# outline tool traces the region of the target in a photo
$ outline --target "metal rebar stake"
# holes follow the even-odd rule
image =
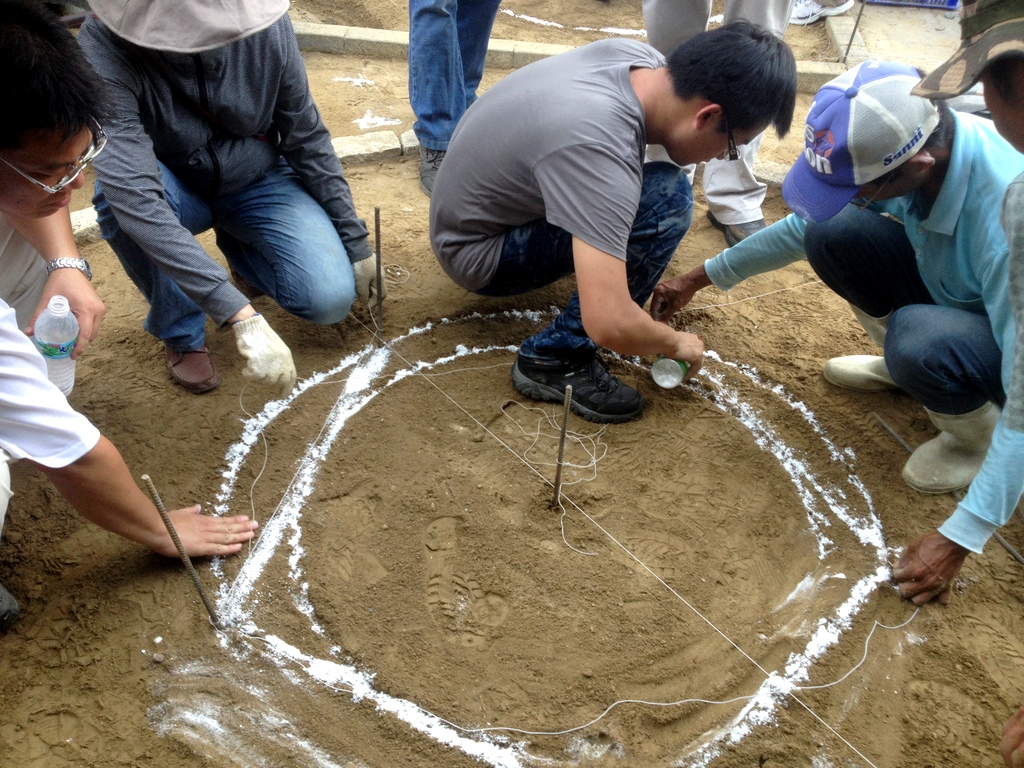
[[[377,330],[382,340],[383,338],[383,324],[384,326],[382,295],[383,277],[381,246],[380,207],[375,205],[375,243],[377,251],[376,268],[376,297],[377,319]]]
[[[910,453],[913,454],[913,448],[876,412],[871,413],[878,421],[890,434],[895,439]],[[1024,557],[997,531],[992,535],[1000,545],[1003,546],[1013,559],[1017,560],[1022,565],[1024,565]],[[963,494],[957,491],[950,492],[959,503],[963,498]]]
[[[163,503],[151,479],[146,473],[140,476],[145,484],[167,530],[170,535],[187,570],[215,627],[220,630],[228,629],[228,625],[221,621],[206,593],[189,557],[185,551],[183,546]]]
[[[861,19],[867,4],[867,0],[861,0],[861,6],[855,20],[855,24],[845,51],[841,60],[841,64],[846,64],[847,59],[858,30]]]
[[[561,482],[568,419],[569,417],[572,392],[572,385],[567,385],[565,389],[563,419],[561,427],[555,478],[554,485],[554,493],[551,504],[554,508],[560,505]]]

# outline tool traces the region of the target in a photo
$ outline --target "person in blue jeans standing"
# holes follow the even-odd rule
[[[163,342],[171,379],[194,394],[214,389],[220,380],[204,341],[207,315],[220,327],[232,327],[239,353],[247,360],[242,376],[289,392],[297,377],[291,351],[249,301],[257,293],[266,294],[291,314],[322,326],[343,320],[357,296],[368,301],[378,271],[364,222],[357,217],[349,188],[311,94],[285,0],[233,0],[212,4],[199,0],[95,0],[90,4],[97,17],[86,20],[77,39],[111,95],[107,150],[96,164],[97,185],[94,200],[101,232],[151,307],[144,328]],[[200,246],[193,235],[212,227],[238,285]]]
[[[575,273],[578,289],[551,325],[522,342],[511,372],[512,383],[524,396],[562,402],[567,384],[572,386],[571,409],[595,422],[624,422],[639,416],[644,402],[639,392],[612,376],[598,355],[598,346],[626,355],[663,355],[689,363],[691,376],[699,369],[704,349],[699,338],[655,321],[642,309],[689,226],[692,214],[692,189],[679,165],[723,155],[738,157],[738,147],[772,124],[783,135],[791,123],[796,93],[796,66],[791,50],[774,35],[743,21],[692,37],[665,60],[652,46],[629,40],[602,40],[527,66],[509,75],[482,96],[457,126],[430,202],[431,244],[442,268],[460,286],[487,297],[520,294]],[[643,163],[647,141],[663,144],[673,162]]]
[[[416,120],[413,127],[420,144],[420,183],[424,194],[431,196],[436,176],[456,126],[463,115],[476,98],[476,91],[482,77],[491,30],[500,4],[498,0],[410,0],[410,26],[408,63],[410,101]]]

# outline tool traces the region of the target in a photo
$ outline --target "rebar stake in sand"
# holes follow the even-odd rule
[[[1024,565],[1024,557],[998,532],[994,532],[993,536],[996,540],[1010,555],[1014,559],[1022,565]],[[876,412],[871,413],[878,421],[909,453],[913,454],[913,448]],[[951,493],[958,502],[963,499],[963,494],[956,491]]]
[[[553,507],[557,507],[560,501],[561,479],[568,420],[570,412],[570,408],[572,392],[572,385],[567,385],[565,390],[563,419],[561,427],[560,437],[554,486],[554,494],[551,503]]]
[[[167,530],[172,539],[187,570],[215,627],[221,630],[227,629],[228,625],[222,622],[219,618],[203,587],[201,582],[184,548],[162,501],[149,475],[144,474],[140,477],[145,484]]]
[[[381,339],[383,339],[383,324],[384,326],[382,295],[383,277],[381,246],[380,207],[375,205],[375,243],[377,251],[376,270],[376,297],[377,319],[377,326]]]

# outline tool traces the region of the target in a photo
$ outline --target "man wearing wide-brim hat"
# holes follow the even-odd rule
[[[962,43],[955,55],[923,80],[914,93],[931,98],[946,98],[960,94],[981,80],[987,106],[998,131],[1019,151],[1024,153],[1024,0],[964,0],[961,23]],[[1007,398],[983,466],[963,503],[973,503],[988,519],[1006,523],[1024,491],[1024,353],[1024,346],[1018,338],[1006,388]],[[1003,201],[1001,219],[1009,246],[1009,297],[1018,331],[1024,327],[1024,173],[1010,183]],[[931,553],[944,547],[943,537],[935,531],[913,542],[914,555],[896,572],[900,581],[933,579],[936,565]],[[1024,705],[1005,725],[999,751],[1007,768],[1024,766]]]
[[[231,327],[246,365],[242,375],[289,392],[297,377],[290,350],[250,302],[249,296],[265,293],[289,313],[323,326],[344,319],[357,295],[367,301],[377,271],[364,222],[359,219],[328,132],[313,101],[285,0],[90,0],[95,16],[84,23],[78,38],[92,65],[106,82],[112,101],[107,150],[96,165],[97,191],[94,201],[102,234],[151,305],[145,328],[164,343],[168,368],[175,382],[196,394],[216,387],[220,380],[205,344],[204,324],[208,315],[218,327]],[[238,285],[203,249],[192,236],[212,227]]]

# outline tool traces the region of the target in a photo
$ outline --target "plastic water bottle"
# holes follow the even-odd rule
[[[661,387],[667,389],[671,389],[677,387],[684,379],[688,371],[688,364],[683,361],[679,361],[662,356],[652,365],[651,372],[652,377],[656,384]]]
[[[37,318],[34,329],[34,340],[36,345],[46,362],[48,378],[66,397],[73,391],[76,361],[72,359],[71,354],[79,337],[79,327],[76,316],[71,312],[67,298],[56,294],[51,298],[45,311]]]

